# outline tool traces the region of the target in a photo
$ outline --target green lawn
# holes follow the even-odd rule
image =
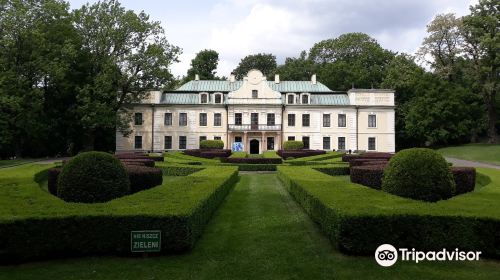
[[[186,254],[149,258],[135,258],[101,257],[59,260],[0,267],[0,279],[369,279],[500,279],[500,262],[496,261],[431,263],[425,262],[417,264],[399,262],[391,268],[383,268],[377,265],[372,257],[355,257],[343,255],[336,250],[293,200],[274,174],[243,175],[233,191],[217,211],[192,252]]]
[[[493,164],[500,165],[500,145],[484,144],[470,144],[466,145],[452,147],[448,147],[437,150],[444,156],[457,158],[467,160],[489,163]]]

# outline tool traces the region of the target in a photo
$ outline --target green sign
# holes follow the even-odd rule
[[[160,252],[161,248],[161,230],[144,230],[142,231],[131,231],[131,252]]]

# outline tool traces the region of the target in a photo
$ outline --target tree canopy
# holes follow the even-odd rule
[[[253,69],[257,69],[261,71],[266,77],[271,78],[271,75],[275,72],[277,65],[276,58],[277,57],[271,54],[260,53],[253,55],[249,55],[243,58],[238,65],[233,71],[233,73],[237,79],[242,79],[249,71]]]

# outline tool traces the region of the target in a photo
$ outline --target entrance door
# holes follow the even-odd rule
[[[259,147],[260,145],[258,140],[254,139],[250,141],[250,154],[259,154]]]
[[[251,130],[258,130],[258,113],[251,113]]]
[[[302,137],[302,140],[304,145],[304,149],[309,149],[310,147],[310,138],[308,137]]]

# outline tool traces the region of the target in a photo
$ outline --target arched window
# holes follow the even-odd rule
[[[309,94],[302,94],[301,99],[301,104],[307,104],[311,103],[309,101]]]
[[[287,104],[294,104],[295,102],[294,103],[295,99],[295,94],[291,93],[290,92],[287,96]]]

